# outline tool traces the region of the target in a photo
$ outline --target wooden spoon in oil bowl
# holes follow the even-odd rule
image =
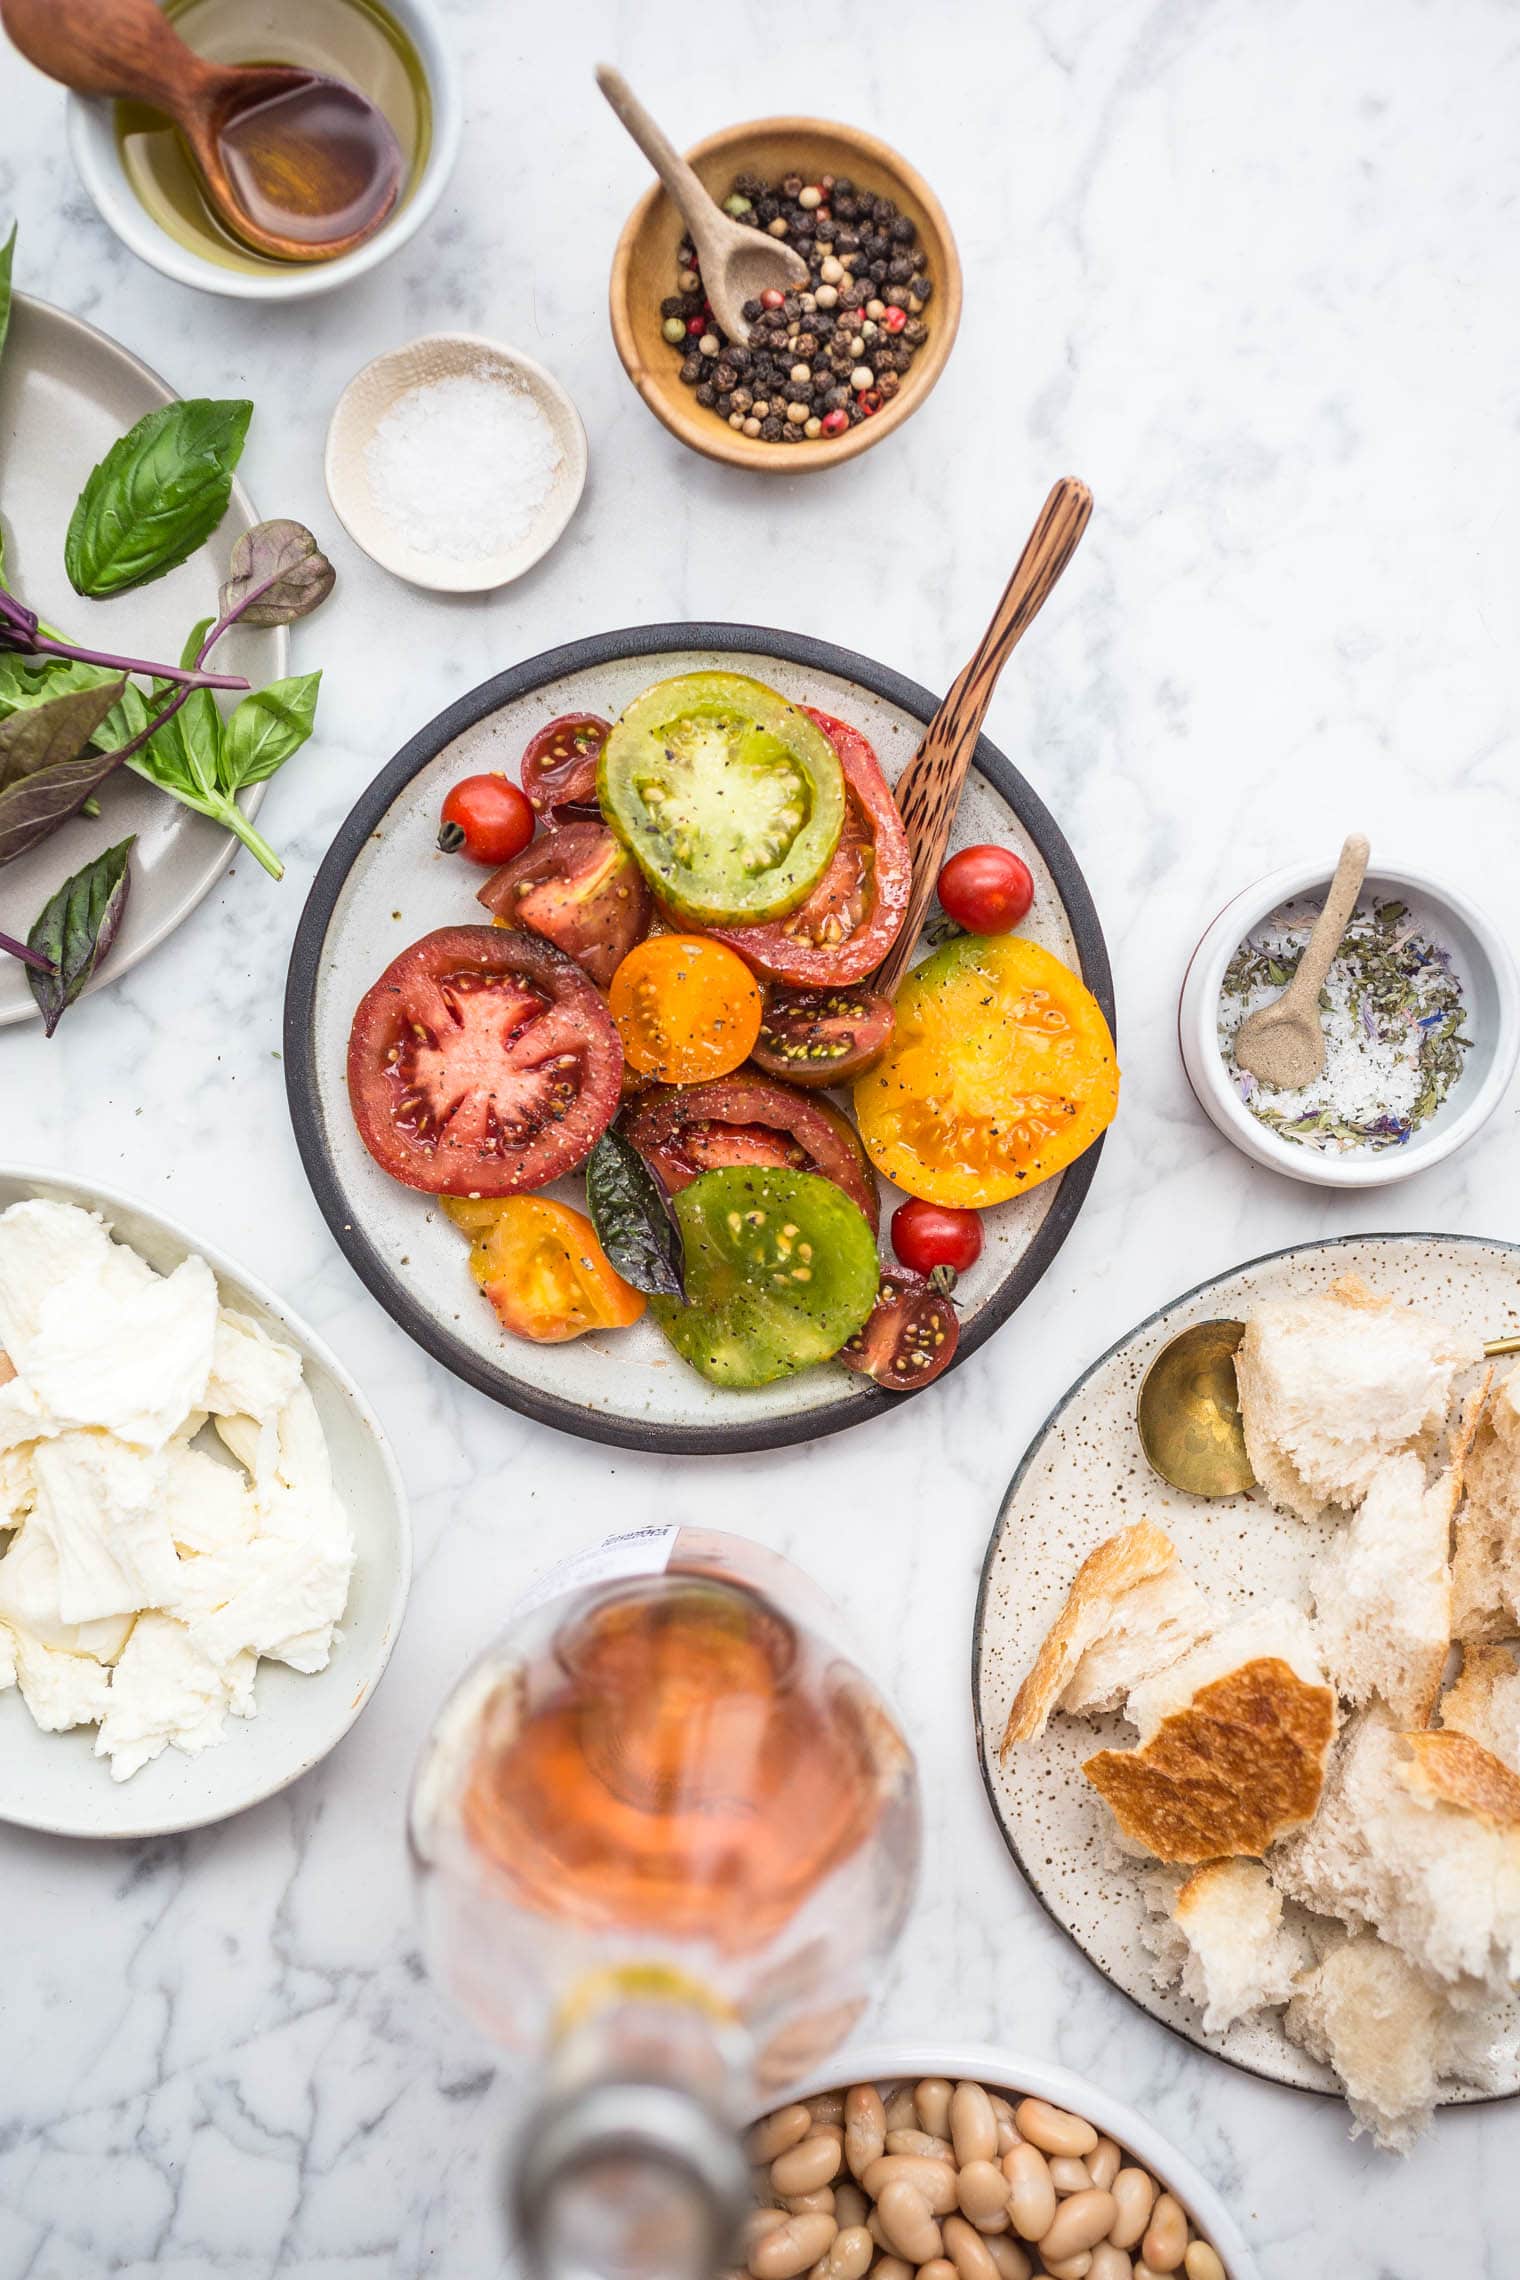
[[[1064,477],[1054,485],[980,644],[935,714],[918,749],[899,778],[894,792],[906,831],[913,865],[913,884],[905,918],[893,948],[877,974],[875,988],[893,998],[913,952],[923,917],[932,899],[964,780],[1001,671],[1069,563],[1092,512],[1092,494],[1082,482]]]
[[[1278,997],[1248,1016],[1235,1033],[1231,1050],[1237,1066],[1271,1090],[1296,1090],[1313,1082],[1322,1072],[1327,1054],[1319,996],[1356,906],[1370,858],[1369,840],[1359,833],[1345,839],[1327,897],[1290,982]]]
[[[732,343],[748,344],[752,325],[742,312],[746,301],[758,300],[766,290],[798,291],[808,286],[810,274],[806,260],[795,248],[726,214],[615,69],[601,64],[596,71],[597,82],[617,116],[648,159],[681,214],[696,253],[702,288],[722,331]]]
[[[0,18],[18,50],[47,75],[86,96],[135,98],[170,117],[178,127],[213,209],[229,230],[251,249],[276,260],[308,262],[332,260],[368,239],[394,209],[403,184],[404,160],[392,128],[370,99],[342,81],[294,67],[211,65],[180,38],[152,0],[0,0]]]

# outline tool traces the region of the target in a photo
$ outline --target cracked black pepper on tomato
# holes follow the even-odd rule
[[[741,172],[722,204],[736,220],[791,244],[808,263],[809,285],[792,293],[773,289],[744,305],[749,340],[731,343],[718,326],[703,291],[695,249],[684,239],[677,252],[676,291],[660,303],[664,339],[681,358],[680,375],[701,404],[751,440],[792,444],[831,439],[872,417],[895,395],[929,332],[923,315],[933,295],[933,281],[915,223],[891,200],[845,177],[788,175],[775,186]]]

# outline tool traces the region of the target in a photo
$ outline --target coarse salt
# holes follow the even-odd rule
[[[459,562],[484,560],[510,553],[527,538],[562,466],[562,453],[544,409],[527,390],[481,370],[423,383],[400,396],[376,428],[364,451],[373,500],[400,537],[415,551]]]

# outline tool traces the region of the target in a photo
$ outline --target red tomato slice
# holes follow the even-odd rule
[[[959,1323],[951,1300],[933,1289],[926,1280],[888,1268],[883,1271],[880,1291],[874,1310],[863,1328],[841,1348],[837,1358],[852,1370],[870,1377],[889,1392],[910,1393],[932,1382],[950,1365],[958,1345]]]
[[[597,808],[597,768],[600,753],[612,725],[599,715],[569,714],[553,719],[530,740],[521,763],[522,787],[536,813],[552,815],[563,809]]]
[[[623,1061],[620,1039],[600,995],[566,956],[533,936],[486,926],[443,928],[420,939],[393,961],[360,1003],[351,1032],[347,1067],[350,1098],[360,1138],[381,1169],[404,1184],[444,1196],[502,1196],[545,1185],[581,1163],[618,1109]]]
[[[768,1165],[808,1171],[829,1179],[860,1208],[874,1232],[879,1227],[880,1203],[876,1180],[851,1123],[831,1102],[742,1070],[725,1078],[691,1086],[654,1088],[633,1107],[623,1128],[670,1193],[676,1193],[703,1172],[735,1165]]]
[[[505,924],[539,935],[576,960],[601,988],[608,987],[618,966],[649,929],[652,899],[637,863],[604,823],[583,820],[552,829],[491,877],[476,898]]]
[[[880,964],[901,929],[911,889],[912,867],[906,836],[893,798],[868,740],[850,725],[812,708],[804,708],[835,745],[843,771],[847,795],[846,821],[837,849],[821,881],[802,905],[782,919],[748,927],[707,929],[739,952],[761,975],[802,987],[843,985],[863,979]]]

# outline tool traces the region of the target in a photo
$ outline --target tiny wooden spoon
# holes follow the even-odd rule
[[[732,342],[748,344],[752,324],[742,313],[745,301],[756,300],[768,289],[796,291],[808,284],[810,274],[806,260],[796,249],[762,231],[740,223],[722,210],[615,68],[600,64],[595,78],[608,102],[649,161],[681,213],[697,256],[702,288],[724,335]]]
[[[914,949],[923,916],[933,896],[960,793],[991,698],[1004,665],[1066,568],[1091,516],[1093,495],[1081,481],[1064,477],[1053,486],[981,642],[939,708],[894,789],[913,860],[913,886],[904,922],[893,948],[879,970],[875,987],[893,997]]]
[[[1345,839],[1325,903],[1289,984],[1276,999],[1247,1017],[1235,1034],[1231,1051],[1238,1066],[1271,1090],[1296,1090],[1314,1081],[1324,1067],[1326,1050],[1319,996],[1360,895],[1370,856],[1369,840],[1355,833]]]
[[[373,102],[346,83],[294,67],[222,67],[207,62],[182,40],[152,0],[0,0],[0,18],[18,50],[46,75],[87,96],[136,98],[171,117],[180,130],[210,203],[229,230],[252,249],[277,260],[309,262],[334,259],[367,239],[384,222],[400,195],[405,165],[393,130]]]

